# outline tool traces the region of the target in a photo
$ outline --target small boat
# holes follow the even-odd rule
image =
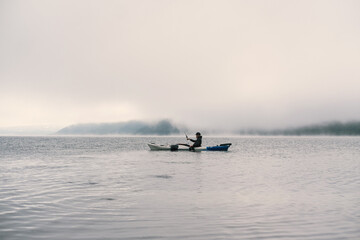
[[[164,145],[162,145],[154,143],[148,143],[150,150],[155,151],[189,151],[190,149],[190,145],[184,144]],[[229,143],[226,143],[215,146],[203,147],[195,147],[193,151],[197,152],[204,151],[228,151],[228,148],[233,144]]]

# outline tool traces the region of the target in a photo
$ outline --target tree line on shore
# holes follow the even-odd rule
[[[66,127],[58,131],[57,134],[66,135],[108,135],[113,134],[136,135],[176,135],[181,134],[188,129],[185,127],[179,127],[169,120],[161,120],[161,121],[150,123],[139,121],[133,121],[113,123],[101,123],[77,124]],[[313,135],[323,135],[346,136],[351,136],[360,135],[360,121],[355,121],[346,123],[338,122],[333,122],[290,128],[278,129],[272,130],[250,129],[235,130],[229,133],[240,135],[281,135],[290,136]],[[223,132],[207,130],[210,132],[221,134]]]

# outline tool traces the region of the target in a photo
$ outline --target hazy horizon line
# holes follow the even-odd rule
[[[360,124],[360,120],[346,121],[331,120],[310,124],[304,124],[292,127],[285,127],[281,128],[275,127],[271,128],[251,127],[241,127],[229,129],[213,128],[206,127],[202,129],[191,127],[185,125],[169,119],[164,119],[160,120],[137,120],[105,122],[92,122],[72,124],[62,127],[49,127],[48,125],[44,125],[9,127],[0,127],[0,136],[54,136],[71,135],[75,136],[80,135],[84,135],[88,136],[95,135],[106,136],[110,135],[119,136],[148,136],[152,135],[157,136],[164,136],[164,134],[145,134],[127,133],[128,134],[121,133],[89,134],[85,133],[79,134],[62,134],[57,132],[69,127],[74,127],[87,125],[89,126],[94,125],[94,126],[131,123],[154,124],[164,121],[168,121],[172,127],[176,127],[180,133],[165,134],[167,136],[183,136],[185,131],[189,136],[194,132],[200,131],[204,134],[217,136],[222,135],[245,136],[247,135],[252,136],[257,135],[261,136],[272,135],[296,135],[295,131],[299,130],[307,130],[310,128],[319,128],[337,124],[343,125],[356,124]],[[323,135],[333,135],[325,132]],[[315,135],[321,135],[318,133]],[[303,133],[298,135],[304,135]]]

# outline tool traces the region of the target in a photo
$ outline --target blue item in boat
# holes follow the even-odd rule
[[[207,147],[206,150],[209,151],[227,151],[231,144],[227,145],[223,145],[217,146]]]

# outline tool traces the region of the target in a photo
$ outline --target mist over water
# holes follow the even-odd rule
[[[154,120],[169,118],[195,128],[264,128],[268,129],[299,126],[330,121],[351,121],[360,119],[360,47],[360,6],[358,1],[328,0],[305,1],[287,0],[270,1],[264,0],[250,1],[228,0],[157,1],[129,0],[116,1],[80,0],[75,1],[63,0],[30,0],[26,1],[0,1],[0,128],[23,126],[58,126],[63,127],[73,124],[129,121],[133,119]]]
[[[360,137],[204,137],[203,142],[205,146],[228,142],[233,143],[228,152],[153,152],[148,150],[145,142],[170,143],[184,142],[184,138],[172,137],[0,137],[0,238],[8,240],[25,239],[211,239],[360,239],[360,209]]]

